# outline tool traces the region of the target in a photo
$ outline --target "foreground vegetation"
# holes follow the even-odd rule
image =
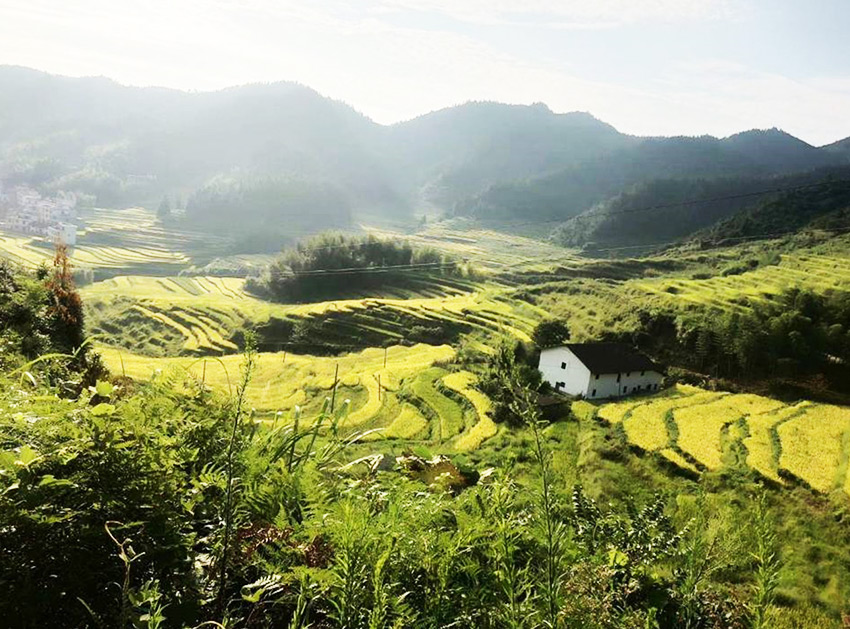
[[[73,401],[58,400],[45,385],[5,383],[3,398],[2,521],[0,528],[2,612],[25,626],[194,626],[210,618],[230,626],[439,627],[454,623],[463,626],[681,627],[788,626],[807,618],[829,627],[829,608],[774,606],[781,565],[771,495],[741,494],[735,507],[719,495],[709,499],[690,489],[675,500],[638,493],[634,509],[602,507],[591,497],[605,480],[602,438],[590,419],[538,427],[533,410],[520,411],[533,423],[498,448],[478,455],[498,464],[496,471],[465,490],[451,473],[435,479],[430,490],[362,453],[381,453],[381,444],[357,445],[366,435],[346,428],[345,409],[274,424],[254,421],[240,393],[250,379],[245,371],[233,399],[210,394],[196,381],[159,377],[147,385],[121,389],[102,384]],[[584,477],[594,485],[586,489],[574,484]],[[506,452],[515,463],[506,466],[499,452]],[[741,525],[744,508],[751,523]],[[243,369],[254,368],[250,354]],[[478,474],[462,472],[467,482]]]

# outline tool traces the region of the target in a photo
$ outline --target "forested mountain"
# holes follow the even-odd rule
[[[824,150],[843,159],[846,163],[850,163],[850,137],[844,139],[823,147]]]
[[[373,208],[390,205],[396,212],[403,204],[394,192],[378,151],[382,129],[347,106],[323,97],[307,87],[290,83],[248,86],[209,93],[185,93],[171,90],[125,87],[105,79],[69,79],[18,68],[0,68],[0,175],[10,180],[80,190],[96,195],[99,204],[157,203],[163,194],[189,193],[216,176],[286,176],[296,180],[329,181],[344,188],[351,202]]]
[[[850,168],[835,171],[824,181],[824,185],[804,187],[778,195],[754,205],[744,211],[731,216],[708,229],[698,233],[696,237],[717,240],[736,238],[749,238],[798,230],[804,228],[824,229],[845,232],[850,230]]]
[[[846,168],[826,168],[790,175],[763,177],[673,178],[655,179],[639,183],[579,214],[556,228],[553,239],[564,246],[583,247],[591,251],[622,247],[628,248],[674,241],[694,234],[715,239],[746,237],[790,231],[808,226],[816,219],[825,220],[841,207],[850,176],[850,169]],[[771,192],[796,187],[800,190],[785,192]]]
[[[498,228],[502,223],[565,221],[597,205],[612,207],[638,202],[657,205],[701,190],[748,189],[760,180],[849,162],[849,140],[818,149],[777,129],[743,132],[724,139],[709,137],[638,138],[626,135],[586,113],[555,114],[543,104],[525,106],[478,102],[443,109],[390,127],[379,125],[348,106],[294,83],[243,86],[210,93],[191,93],[155,88],[131,88],[103,78],[68,79],[18,67],[0,67],[0,181],[89,193],[98,205],[117,206],[140,204],[156,208],[165,195],[188,209],[185,219],[195,228],[270,234],[269,227],[275,221],[293,234],[351,225],[365,217],[408,221],[425,211],[475,217]],[[687,212],[664,225],[663,238],[686,229],[701,229],[741,208],[739,203],[705,212]],[[561,230],[561,241],[579,245],[597,239],[587,228]],[[659,241],[659,234],[642,234],[641,241]],[[655,229],[658,224],[632,225],[635,229]]]
[[[544,104],[521,106],[487,102],[475,102],[430,113],[390,128],[390,151],[394,154],[400,180],[421,201],[444,210],[463,198],[481,193],[493,184],[560,171],[635,144],[636,139],[622,134],[609,125],[584,112],[555,114]]]
[[[547,176],[493,186],[484,193],[457,204],[455,214],[471,214],[483,219],[509,220],[520,217],[526,220],[568,219],[611,197],[636,185],[658,179],[736,177],[762,177],[792,173],[841,162],[839,156],[811,146],[776,129],[762,131],[751,131],[720,139],[709,136],[642,139],[624,149]]]

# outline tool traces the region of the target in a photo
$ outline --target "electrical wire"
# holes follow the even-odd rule
[[[745,193],[698,199],[692,199],[679,202],[640,207],[608,212],[589,212],[567,219],[562,218],[549,220],[502,224],[500,227],[544,224],[556,222],[560,223],[585,218],[615,216],[625,214],[648,212],[752,197],[783,192],[790,192],[844,183],[850,184],[848,178],[838,180],[827,180],[803,185],[771,188]],[[455,267],[459,264],[468,262],[467,257],[458,262],[413,263],[397,265],[315,269],[293,272],[294,276],[317,276],[371,273],[382,273],[392,271],[436,269]],[[295,248],[300,252],[305,253],[356,247],[360,248],[392,242],[408,244],[409,240],[389,238],[359,243]],[[681,240],[666,242],[603,248],[594,248],[593,252],[608,252],[643,249],[655,249],[685,243]],[[797,229],[784,232],[778,232],[741,237],[721,238],[720,242],[766,239],[796,233]],[[15,263],[34,270],[41,266],[11,254],[0,252],[1,256]],[[536,262],[549,262],[549,259],[539,258]]]

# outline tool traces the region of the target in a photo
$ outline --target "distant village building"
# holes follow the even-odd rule
[[[47,236],[53,243],[58,245],[75,246],[77,230],[76,225],[68,223],[56,223],[48,228]]]
[[[0,189],[0,205],[4,211],[0,219],[1,230],[45,238],[71,246],[76,245],[76,194],[61,192],[50,198],[44,197],[37,191],[27,186],[17,186],[9,190]]]
[[[646,356],[626,344],[618,343],[584,343],[566,345],[542,350],[538,365],[543,377],[555,390],[572,395],[580,395],[588,399],[597,399],[622,396],[645,392],[658,391],[663,379],[662,369]]]

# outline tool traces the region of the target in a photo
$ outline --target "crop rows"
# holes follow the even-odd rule
[[[680,301],[727,310],[742,310],[748,301],[763,301],[787,289],[802,286],[818,292],[834,289],[850,289],[850,261],[847,257],[808,253],[784,255],[779,265],[762,267],[746,273],[725,277],[719,276],[703,279],[675,278],[631,281],[628,285],[641,291]]]
[[[678,385],[655,396],[636,397],[599,405],[594,416],[611,424],[621,424],[629,442],[642,450],[655,453],[677,466],[692,471],[710,471],[733,467],[748,467],[764,477],[778,483],[793,479],[821,492],[842,490],[850,494],[850,476],[848,472],[850,457],[850,408],[806,402],[790,405],[758,395],[711,392],[684,385]],[[575,410],[588,417],[587,402]]]
[[[288,417],[297,404],[308,413],[317,412],[326,398],[333,397],[338,406],[349,402],[350,409],[341,425],[347,430],[376,430],[371,438],[415,439],[448,444],[459,450],[473,450],[497,431],[489,415],[491,401],[474,387],[476,375],[464,371],[451,373],[432,364],[453,358],[454,350],[447,346],[416,345],[412,347],[395,346],[388,349],[384,367],[384,350],[374,348],[337,357],[320,357],[265,353],[258,354],[254,376],[247,390],[247,397],[258,418]],[[157,377],[182,377],[187,374],[222,392],[233,391],[240,374],[241,356],[233,355],[216,358],[151,358],[101,346],[100,350],[110,370],[138,379]],[[337,364],[339,368],[335,397],[333,393]]]
[[[487,338],[507,333],[527,342],[534,325],[543,315],[542,311],[522,302],[503,298],[500,292],[491,289],[470,293],[452,293],[439,297],[347,299],[299,305],[275,304],[261,300],[245,292],[243,280],[239,278],[118,276],[83,287],[81,292],[89,313],[90,327],[105,343],[159,356],[164,345],[156,336],[181,335],[183,342],[167,344],[174,351],[185,354],[226,354],[236,350],[231,338],[245,326],[262,326],[272,320],[289,320],[290,326],[303,321],[314,332],[303,342],[351,349],[352,341],[361,347],[412,342],[442,343],[455,341],[460,334]],[[129,341],[125,332],[137,322],[139,315],[149,316],[150,322],[144,332],[137,335],[148,342]],[[265,349],[286,349],[291,339],[272,336],[264,339]]]

